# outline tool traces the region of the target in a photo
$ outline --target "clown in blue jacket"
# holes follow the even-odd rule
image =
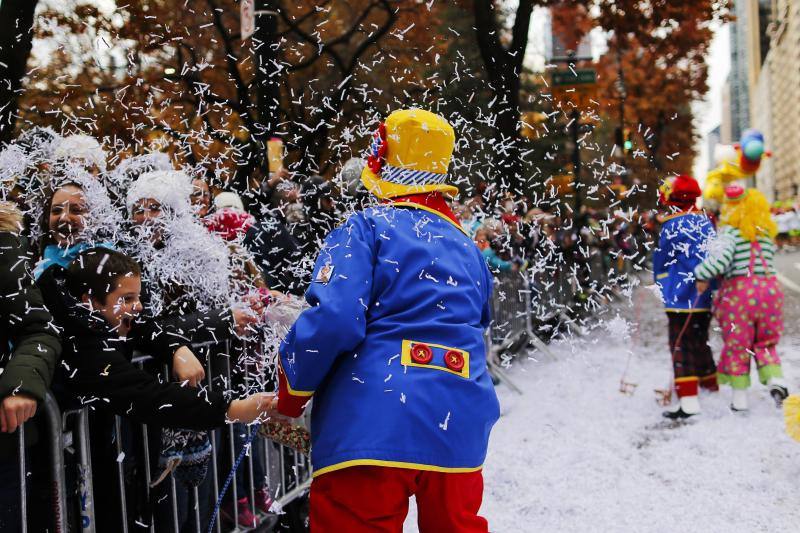
[[[499,406],[487,368],[484,332],[490,321],[492,278],[480,251],[460,225],[444,198],[458,190],[445,182],[455,140],[453,128],[442,118],[424,110],[412,109],[393,112],[375,134],[362,180],[369,191],[384,203],[354,214],[328,236],[314,268],[312,283],[305,296],[311,307],[301,314],[280,347],[278,412],[297,417],[313,396],[311,423],[313,478],[310,522],[312,531],[401,531],[411,494],[416,496],[420,531],[488,531],[487,521],[478,515],[482,497],[482,468],[492,427],[499,415]]]
[[[690,176],[680,175],[666,181],[660,190],[660,199],[669,211],[662,219],[659,241],[653,257],[653,267],[655,282],[660,288],[668,319],[668,334],[673,363],[675,388],[679,401],[678,406],[663,413],[666,418],[686,418],[699,414],[698,386],[714,391],[718,390],[716,368],[708,341],[708,330],[711,319],[711,289],[698,295],[694,277],[694,268],[706,257],[708,244],[715,233],[712,223],[706,214],[695,207],[696,200],[702,194],[698,183]]]

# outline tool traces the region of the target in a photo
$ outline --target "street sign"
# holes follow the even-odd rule
[[[558,70],[552,72],[551,82],[552,86],[557,87],[581,85],[594,84],[596,83],[596,70],[592,68],[586,68],[582,69],[576,69]]]
[[[240,0],[240,19],[241,39],[244,40],[250,37],[255,31],[255,9],[254,0]]]

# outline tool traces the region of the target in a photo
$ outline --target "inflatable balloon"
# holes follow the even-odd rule
[[[724,189],[729,183],[752,176],[757,172],[763,159],[772,155],[765,148],[764,137],[758,130],[748,129],[743,133],[739,142],[732,145],[718,145],[715,151],[715,159],[718,165],[707,174],[703,197],[706,207],[712,210],[717,210],[724,197]]]

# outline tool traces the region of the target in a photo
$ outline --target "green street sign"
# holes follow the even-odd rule
[[[551,81],[552,86],[568,86],[594,84],[596,83],[596,70],[592,68],[583,68],[585,69],[567,70],[561,70],[553,71]]]

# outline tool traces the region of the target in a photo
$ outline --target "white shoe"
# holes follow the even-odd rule
[[[700,410],[700,406],[698,396],[685,396],[680,399],[680,408],[686,413],[692,415],[699,414],[701,409]]]
[[[675,420],[680,419],[685,419],[700,413],[700,406],[698,396],[687,396],[679,398],[679,403],[676,409],[666,411],[662,413],[663,417]]]
[[[747,389],[733,389],[732,401],[731,405],[731,409],[735,411],[748,411],[748,398]]]

